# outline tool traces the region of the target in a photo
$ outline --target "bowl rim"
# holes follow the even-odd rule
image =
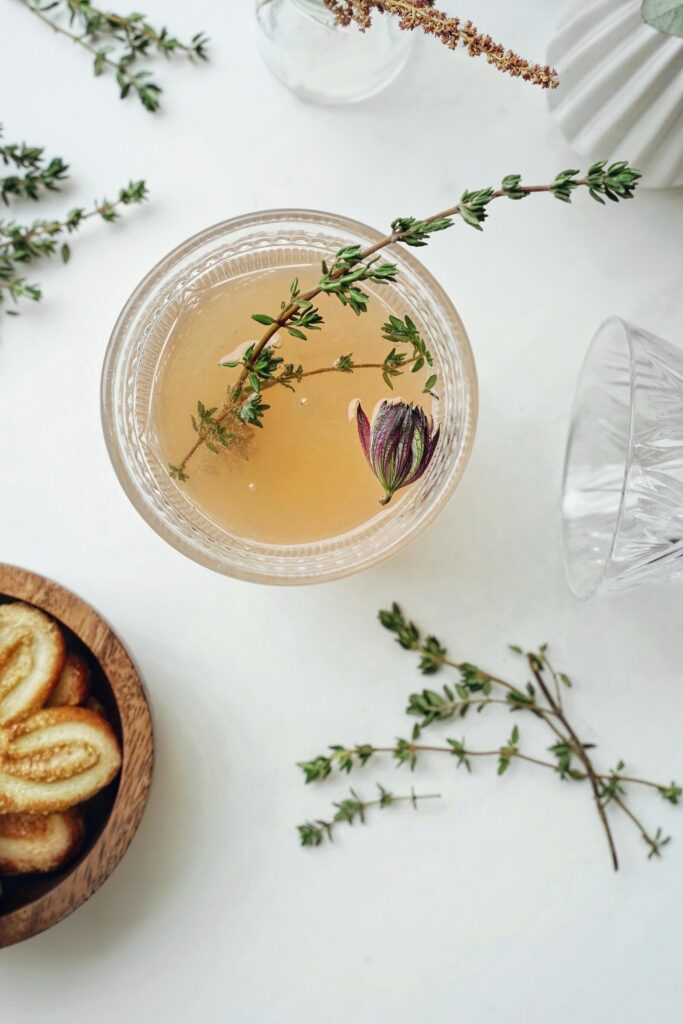
[[[108,455],[122,489],[135,509],[153,531],[172,547],[196,563],[232,578],[269,585],[301,585],[331,581],[364,571],[388,559],[406,546],[427,528],[448,503],[464,474],[471,456],[477,427],[479,404],[477,370],[468,334],[455,304],[438,280],[406,246],[400,249],[401,258],[410,268],[411,272],[429,288],[435,299],[454,324],[457,331],[457,351],[468,390],[465,426],[459,460],[437,498],[401,536],[393,538],[385,548],[366,554],[356,564],[341,568],[335,563],[337,552],[333,545],[347,534],[306,545],[269,545],[274,557],[283,557],[288,550],[306,547],[319,550],[322,545],[330,545],[330,565],[294,575],[269,574],[258,568],[254,570],[216,564],[217,560],[197,549],[189,538],[172,530],[142,496],[138,482],[127,466],[123,453],[117,423],[117,401],[114,391],[118,362],[125,343],[128,325],[148,299],[149,291],[163,273],[172,271],[173,267],[200,247],[230,233],[261,224],[301,220],[305,224],[321,223],[328,228],[342,228],[358,232],[375,243],[386,235],[366,223],[344,215],[318,209],[298,207],[280,207],[254,211],[223,220],[204,228],[185,239],[159,259],[137,284],[125,303],[113,327],[103,362],[100,391],[101,423]]]
[[[153,732],[150,708],[139,673],[125,647],[104,619],[88,604],[65,587],[40,575],[9,564],[0,563],[0,594],[32,604],[71,630],[84,644],[100,664],[114,695],[121,723],[123,758],[116,798],[101,832],[87,853],[61,881],[48,892],[0,918],[0,948],[10,946],[52,927],[85,903],[113,872],[125,854],[138,828],[146,806],[152,775],[154,752]]]

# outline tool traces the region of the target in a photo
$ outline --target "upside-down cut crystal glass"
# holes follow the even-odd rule
[[[683,350],[618,318],[611,318],[600,327],[592,342],[581,371],[573,408],[566,454],[562,503],[565,563],[569,584],[575,595],[582,598],[651,581],[669,579],[683,574]]]
[[[380,233],[355,221],[335,215],[305,210],[277,210],[247,215],[213,226],[186,241],[163,259],[138,286],[118,318],[105,359],[102,381],[102,412],[105,437],[113,465],[131,502],[157,533],[190,558],[226,575],[259,582],[285,584],[318,582],[346,576],[383,561],[419,534],[444,506],[462,477],[471,450],[477,415],[477,380],[468,338],[458,313],[441,287],[407,249],[394,245],[390,259],[398,265],[397,281],[382,284],[379,294],[396,312],[413,316],[434,357],[440,392],[435,414],[441,431],[438,448],[424,476],[364,524],[347,533],[316,542],[287,545],[266,544],[222,530],[199,510],[170,476],[150,435],[150,408],[158,367],[177,316],[207,288],[272,268],[316,264],[345,245],[356,244],[365,247],[381,241]]]

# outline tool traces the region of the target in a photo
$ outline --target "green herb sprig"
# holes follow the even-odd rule
[[[91,208],[75,207],[62,219],[38,219],[29,224],[21,224],[11,220],[0,220],[0,304],[7,295],[15,301],[22,298],[38,301],[43,297],[39,284],[27,282],[18,269],[39,260],[52,257],[58,250],[64,263],[69,261],[71,253],[69,244],[62,239],[77,232],[84,223],[93,218],[98,218],[110,224],[119,218],[122,207],[139,204],[147,198],[148,192],[146,184],[143,180],[129,182],[128,186],[120,190],[115,200],[103,199],[94,203]],[[11,315],[16,311],[8,310]]]
[[[382,337],[394,345],[381,362],[355,364],[351,353],[340,355],[333,365],[305,372],[303,365],[287,364],[274,354],[270,343],[279,330],[284,329],[299,340],[306,340],[310,332],[320,330],[324,323],[323,315],[312,301],[321,295],[333,296],[357,315],[366,312],[370,296],[362,286],[366,283],[380,285],[396,281],[398,269],[395,263],[381,261],[376,253],[397,243],[417,248],[428,244],[432,235],[452,227],[458,218],[478,231],[482,230],[491,203],[500,197],[517,201],[536,193],[549,193],[562,202],[570,202],[576,189],[585,189],[593,199],[602,204],[606,198],[616,202],[632,197],[642,174],[624,161],[609,164],[602,160],[592,165],[582,177],[577,169],[562,170],[548,185],[524,185],[518,173],[504,177],[498,190],[491,187],[463,192],[457,204],[422,221],[410,216],[395,218],[388,234],[365,249],[355,244],[338,250],[332,261],[323,261],[318,284],[301,294],[297,278],[292,283],[289,297],[281,302],[277,315],[256,313],[251,317],[266,329],[260,340],[249,347],[242,360],[224,361],[222,366],[241,369],[235,381],[227,387],[224,402],[213,412],[218,426],[228,420],[239,426],[261,426],[269,406],[260,397],[264,389],[280,384],[294,388],[304,377],[327,372],[347,372],[368,368],[380,370],[386,385],[391,389],[393,379],[410,367],[415,372],[434,363],[427,344],[413,321],[407,316],[402,319],[391,317],[383,327]],[[188,479],[187,465],[197,451],[204,446],[207,436],[215,445],[215,435],[205,435],[198,429],[196,441],[177,464],[168,466],[170,475],[181,482]],[[425,383],[424,392],[436,396],[438,377],[434,372]],[[401,345],[411,346],[412,354],[396,348]],[[236,439],[216,448],[229,447]]]
[[[165,28],[157,29],[145,20],[145,16],[136,12],[126,15],[101,10],[86,0],[21,0],[25,7],[53,29],[87,51],[92,56],[94,74],[99,77],[107,68],[114,73],[121,99],[133,93],[149,112],[159,110],[162,88],[154,81],[148,68],[138,69],[139,61],[148,59],[155,51],[167,58],[180,54],[193,62],[207,60],[208,37],[202,32],[195,34],[189,42],[183,42]],[[62,15],[66,17],[66,25],[61,22]]]
[[[416,811],[420,801],[440,798],[440,794],[417,794],[412,788],[408,795],[395,795],[377,783],[378,798],[371,800],[364,800],[351,788],[348,797],[333,804],[335,812],[331,820],[318,819],[314,821],[309,821],[297,826],[301,846],[320,846],[326,839],[332,841],[334,828],[340,823],[347,822],[350,826],[357,822],[365,825],[367,810],[371,808],[385,809],[408,801]]]
[[[0,141],[0,159],[5,168],[11,168],[10,172],[0,173],[0,196],[5,205],[9,205],[10,198],[37,200],[43,191],[58,191],[61,183],[67,178],[68,166],[60,157],[54,157],[47,161],[44,157],[44,149],[40,147],[30,146],[25,143],[17,144],[4,144]],[[2,128],[0,124],[0,140],[2,137]]]
[[[406,710],[407,715],[418,719],[408,737],[399,737],[392,743],[380,746],[368,743],[347,746],[336,744],[328,748],[329,752],[299,763],[307,784],[324,780],[336,772],[347,774],[364,766],[377,755],[389,755],[399,766],[408,765],[412,771],[424,754],[446,755],[469,772],[477,758],[495,759],[498,775],[505,775],[514,762],[524,762],[551,771],[562,781],[588,784],[592,792],[596,809],[606,836],[614,869],[618,870],[618,859],[607,810],[612,805],[618,807],[634,825],[646,844],[649,858],[659,855],[671,839],[658,828],[651,832],[629,806],[627,786],[638,786],[654,792],[668,803],[678,805],[683,791],[676,783],[659,783],[627,773],[624,760],[606,772],[597,770],[593,760],[594,745],[581,740],[567,717],[563,701],[571,682],[566,673],[557,671],[550,660],[546,643],[536,651],[526,651],[513,644],[510,648],[518,655],[531,675],[524,684],[515,684],[468,662],[459,662],[449,658],[446,647],[433,635],[424,636],[415,624],[406,618],[398,604],[379,612],[380,623],[393,634],[401,647],[419,655],[419,671],[428,677],[445,669],[455,672],[455,679],[438,690],[429,687],[409,695]],[[472,711],[480,713],[493,706],[504,706],[509,712],[528,714],[541,721],[552,733],[553,743],[548,749],[550,759],[529,754],[521,748],[521,732],[516,723],[508,738],[496,749],[480,749],[469,746],[463,738],[446,738],[444,744],[427,744],[422,741],[422,732],[438,723],[464,718]]]

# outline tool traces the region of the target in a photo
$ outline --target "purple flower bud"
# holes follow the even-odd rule
[[[385,496],[380,503],[386,505],[397,490],[413,483],[422,476],[431,462],[439,437],[439,427],[433,432],[433,423],[422,408],[401,401],[391,402],[385,400],[381,403],[371,425],[359,402],[356,413],[358,432],[361,446],[370,467],[385,491]]]

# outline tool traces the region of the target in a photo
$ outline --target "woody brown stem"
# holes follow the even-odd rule
[[[565,716],[562,710],[555,701],[543,678],[536,656],[530,654],[527,659],[533,675],[541,690],[549,704],[566,730],[576,755],[584,765],[593,793],[597,811],[606,834],[614,871],[617,871],[619,866],[615,844],[603,802],[600,793],[599,781],[592,762],[583,745]]]

